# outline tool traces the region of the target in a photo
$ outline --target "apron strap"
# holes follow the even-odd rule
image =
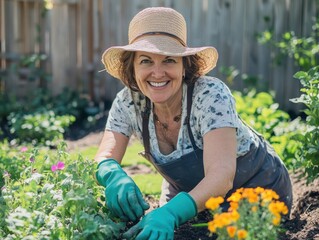
[[[151,110],[151,103],[150,99],[146,97],[146,105],[145,110],[142,114],[142,135],[145,154],[145,155],[149,160],[150,152],[150,147],[149,130],[148,128],[149,118]],[[194,86],[194,84],[189,84],[187,90],[187,115],[184,122],[187,126],[190,139],[194,150],[197,148],[195,142],[193,134],[190,127],[190,118],[192,102],[192,98]]]
[[[194,88],[194,84],[190,84],[192,85],[188,85],[187,94],[187,116],[186,116],[184,124],[187,124],[188,131],[192,146],[194,150],[198,147],[196,146],[193,134],[191,130],[190,123],[190,119],[192,103],[193,92]]]
[[[149,118],[151,110],[151,103],[149,99],[149,98],[146,97],[146,105],[145,110],[142,114],[142,135],[145,154],[145,156],[147,159],[151,159],[149,157],[150,153],[150,149],[149,132],[148,126],[149,120]]]

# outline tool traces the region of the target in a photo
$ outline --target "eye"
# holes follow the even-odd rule
[[[163,61],[166,63],[176,63],[178,62],[174,59],[172,58],[168,58]]]
[[[149,59],[142,59],[140,62],[140,64],[149,64],[153,62]]]

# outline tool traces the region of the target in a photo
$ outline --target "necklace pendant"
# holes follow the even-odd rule
[[[180,115],[175,116],[173,120],[176,122],[179,122],[181,118],[181,115],[183,114],[178,114]]]

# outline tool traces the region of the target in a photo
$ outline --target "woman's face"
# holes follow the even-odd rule
[[[182,79],[184,71],[182,57],[174,57],[144,52],[137,51],[135,55],[134,62],[134,68],[135,78],[138,86],[141,92],[150,99],[153,103],[163,103],[168,104],[176,99],[176,97],[180,96],[182,84]]]

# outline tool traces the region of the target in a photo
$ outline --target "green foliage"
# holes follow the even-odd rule
[[[48,145],[56,145],[57,141],[62,139],[66,131],[73,123],[84,121],[88,115],[86,109],[89,104],[88,100],[77,93],[76,92],[65,89],[62,93],[55,97],[44,91],[36,91],[25,99],[23,104],[15,99],[6,95],[0,96],[0,103],[3,107],[0,111],[0,126],[5,136],[12,134],[14,135],[11,136],[17,138],[17,142],[21,143],[26,141]]]
[[[49,155],[40,155],[37,149],[29,150],[21,152],[16,152],[14,160],[10,155],[8,148],[1,158],[1,173],[4,184],[1,188],[0,203],[0,239],[119,239],[120,232],[124,225],[113,221],[109,218],[109,212],[102,199],[104,195],[103,187],[98,186],[93,177],[93,173],[96,166],[92,164],[92,160],[85,159],[79,155],[77,159],[73,160],[69,157],[69,154],[65,151],[66,145],[62,142],[56,151],[51,150]],[[53,165],[59,167],[54,170]],[[2,158],[6,155],[11,157]],[[13,175],[18,171],[18,175]]]
[[[6,121],[7,115],[8,117],[11,112],[14,112],[20,109],[20,105],[17,101],[13,96],[9,96],[4,94],[0,94],[0,107],[1,105],[0,112],[0,123],[5,123]]]
[[[56,96],[53,96],[48,92],[44,90],[39,90],[28,96],[28,98],[23,100],[28,104],[23,104],[23,107],[19,109],[20,112],[25,113],[35,113],[33,112],[40,113],[46,112],[49,110],[53,111],[55,114],[60,116],[65,115],[72,115],[78,118],[82,117],[86,115],[85,109],[89,104],[88,100],[82,96],[78,93],[69,89],[64,89],[61,93]]]
[[[301,131],[300,126],[300,119],[297,119],[291,122],[290,117],[287,113],[279,109],[278,103],[275,103],[273,97],[269,93],[263,92],[257,93],[253,90],[244,95],[240,92],[233,91],[236,102],[237,110],[241,118],[250,126],[265,137],[275,149],[278,154],[283,160],[288,168],[292,167],[295,161],[295,153],[298,147],[298,142],[290,139],[295,133]]]
[[[302,71],[298,72],[293,76],[298,79],[299,79],[303,87],[301,90],[302,93],[300,97],[291,100],[292,102],[297,103],[303,103],[307,108],[303,111],[307,116],[306,120],[307,128],[302,132],[296,134],[294,138],[301,143],[301,148],[297,152],[298,160],[297,167],[303,167],[305,170],[305,174],[307,178],[308,182],[310,182],[319,177],[319,66],[311,68],[307,73]]]
[[[319,41],[318,43],[319,35],[319,18],[317,18],[312,27],[312,31],[308,37],[303,37],[301,38],[296,36],[295,32],[291,31],[283,34],[281,40],[278,41],[274,40],[274,35],[273,31],[269,30],[264,32],[260,35],[258,39],[261,44],[269,43],[280,51],[276,56],[275,62],[280,65],[283,57],[288,56],[294,60],[295,64],[305,71],[319,64]]]
[[[36,144],[43,144],[49,146],[54,146],[59,140],[63,140],[63,134],[66,128],[70,126],[75,120],[75,117],[71,115],[56,116],[53,111],[49,111],[45,113],[40,113],[28,114],[20,116],[19,114],[14,114],[9,115],[10,127],[10,132],[15,135],[20,143],[29,142]]]

